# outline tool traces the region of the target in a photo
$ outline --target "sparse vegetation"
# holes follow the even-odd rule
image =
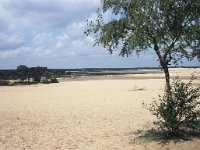
[[[181,79],[178,79],[174,80],[171,87],[172,97],[172,101],[167,100],[169,99],[168,93],[165,92],[163,96],[159,96],[159,101],[155,101],[151,103],[149,109],[151,113],[157,117],[158,121],[157,123],[159,124],[162,130],[166,131],[169,135],[174,136],[178,136],[181,132],[191,130],[199,129],[200,127],[200,98],[199,100],[200,94],[200,86],[195,88],[192,84],[192,80],[191,79],[189,83],[185,83],[180,80]],[[171,104],[168,103],[171,102]],[[170,107],[173,106],[172,108]]]

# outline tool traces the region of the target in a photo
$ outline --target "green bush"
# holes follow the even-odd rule
[[[192,84],[192,79],[189,83],[185,83],[180,80],[181,79],[178,79],[174,80],[171,86],[171,96],[169,96],[169,93],[165,92],[163,96],[159,96],[159,101],[153,101],[150,105],[149,109],[151,113],[157,117],[158,121],[159,124],[162,130],[166,130],[168,132],[173,135],[179,134],[180,133],[180,129],[184,130],[193,129],[191,130],[199,128],[200,110],[200,106],[199,108],[200,102],[199,98],[200,96],[200,87],[194,87]]]

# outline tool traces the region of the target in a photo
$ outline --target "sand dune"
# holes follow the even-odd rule
[[[18,86],[10,87],[0,87],[0,149],[13,150],[33,149],[52,150],[56,149],[89,150],[110,150],[157,149],[188,149],[195,150],[199,148],[200,143],[200,139],[194,139],[190,141],[182,141],[177,143],[171,142],[163,145],[157,141],[143,141],[137,140],[136,132],[140,130],[147,130],[152,128],[155,117],[142,107],[143,102],[149,103],[162,91],[164,84],[164,79],[147,79],[143,80],[131,79],[119,79],[103,80],[93,80],[73,81],[61,82],[57,84],[43,85]],[[190,69],[184,70],[176,69],[172,69],[171,72],[183,76],[189,76],[194,70]],[[200,75],[200,70],[196,68],[197,75]]]

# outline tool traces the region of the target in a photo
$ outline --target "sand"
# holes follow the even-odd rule
[[[154,127],[153,122],[157,119],[141,106],[143,102],[150,103],[153,98],[157,98],[157,95],[162,93],[164,84],[164,80],[159,78],[155,79],[151,79],[152,74],[149,74],[150,79],[137,79],[132,78],[126,79],[117,79],[107,80],[106,78],[99,80],[84,80],[61,82],[57,84],[42,85],[44,84],[22,86],[0,87],[0,149],[13,150],[26,150],[30,149],[37,150],[55,150],[59,149],[68,150],[128,150],[146,149],[148,150],[157,149],[178,149],[176,150],[187,149],[194,150],[199,149],[200,139],[194,138],[188,141],[184,141],[163,143],[156,141],[140,140],[137,133],[140,131],[145,131]],[[200,75],[200,69],[170,69],[174,75],[188,76],[195,71],[197,75]],[[200,84],[198,79],[197,83]]]

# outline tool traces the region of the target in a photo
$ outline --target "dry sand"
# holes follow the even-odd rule
[[[105,80],[107,79],[95,80],[69,81],[56,84],[44,85],[17,86],[9,87],[0,87],[0,149],[4,150],[21,150],[25,149],[44,150],[52,150],[56,149],[71,150],[130,150],[145,149],[149,150],[156,149],[175,149],[179,150],[184,149],[194,150],[199,149],[200,139],[195,138],[189,141],[185,141],[162,143],[158,141],[138,140],[136,132],[143,130],[144,131],[152,128],[155,117],[142,107],[143,102],[149,103],[162,91],[164,84],[164,79],[149,79],[139,80],[134,78],[130,79],[119,79]],[[176,75],[187,76],[196,70],[196,75],[200,75],[200,69],[172,69],[171,72]]]

